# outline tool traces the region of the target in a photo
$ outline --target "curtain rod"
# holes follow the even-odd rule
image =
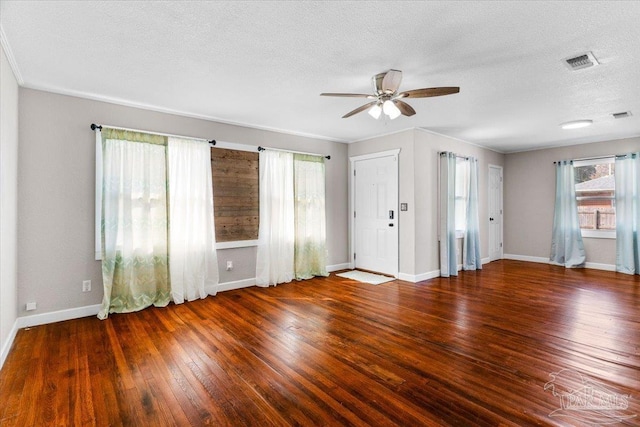
[[[216,145],[216,140],[210,140],[203,138],[198,138],[179,135],[163,133],[149,131],[143,130],[135,129],[105,125],[98,125],[92,122],[91,129],[95,131],[97,129],[101,131],[103,127],[114,129],[128,131],[144,133],[155,135],[170,137],[184,138],[197,140],[206,141],[212,146]]]
[[[628,154],[624,154],[622,155],[609,155],[593,157],[589,157],[574,159],[569,160],[570,162],[579,161],[587,161],[604,159],[608,159],[618,157],[626,157],[627,155]],[[555,161],[552,163],[557,164],[558,162],[559,161]]]
[[[471,158],[468,156],[464,156],[454,153],[453,153],[456,158],[460,158],[463,159],[468,160]],[[440,156],[445,153],[449,153],[446,151],[442,151],[444,152],[438,152],[439,156]]]
[[[295,151],[282,149],[272,148],[268,148],[260,146],[257,148],[259,152],[260,151],[268,150],[275,151],[287,152],[291,153],[309,155],[323,157],[327,159],[328,160],[330,160],[331,156],[329,155],[324,156],[320,154],[314,153]]]

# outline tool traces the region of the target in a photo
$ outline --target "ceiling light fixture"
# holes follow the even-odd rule
[[[386,100],[383,104],[382,108],[384,113],[392,120],[396,118],[401,115],[401,112],[392,100]]]
[[[589,126],[593,124],[593,120],[578,120],[574,121],[566,122],[560,125],[562,129],[568,130],[581,128]]]
[[[375,119],[378,119],[380,116],[382,112],[382,109],[379,104],[377,104],[375,105],[369,109],[368,113]]]

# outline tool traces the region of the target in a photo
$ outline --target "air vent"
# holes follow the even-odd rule
[[[591,51],[586,53],[580,54],[573,57],[567,58],[564,60],[567,67],[572,70],[577,70],[594,66],[599,65],[599,63]]]
[[[612,116],[616,119],[620,119],[625,118],[631,116],[631,112],[630,111],[626,111],[626,112],[613,113]]]

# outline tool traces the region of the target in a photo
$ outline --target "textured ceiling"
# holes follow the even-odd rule
[[[640,2],[381,2],[73,1],[0,1],[0,22],[3,40],[23,86],[229,122],[349,142],[410,128],[422,128],[504,152],[640,136]],[[375,121],[365,112],[344,120],[340,116],[364,103],[362,99],[319,97],[320,92],[370,92],[372,75],[391,68],[404,71],[401,90],[439,86],[461,86],[459,94],[444,97],[408,100],[418,114],[389,121]],[[571,72],[562,59],[591,50],[602,65]],[[560,129],[558,124],[575,119],[593,119],[592,127],[569,131]],[[632,117],[614,120],[611,113],[631,110]]]

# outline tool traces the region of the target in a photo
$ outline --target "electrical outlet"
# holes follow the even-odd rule
[[[233,262],[231,261],[227,261],[226,268],[227,271],[229,271],[233,269]]]
[[[91,290],[91,280],[84,280],[82,283],[82,292],[90,292]]]
[[[30,302],[26,303],[26,311],[29,311],[36,310],[37,306],[37,303],[35,302]]]

